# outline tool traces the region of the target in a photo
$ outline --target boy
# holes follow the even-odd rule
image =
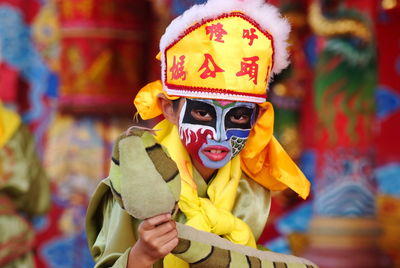
[[[136,128],[121,137],[114,150],[110,176],[101,183],[95,193],[88,210],[87,223],[89,245],[98,267],[184,267],[188,267],[188,263],[170,254],[178,244],[177,222],[183,223],[196,229],[218,235],[233,243],[256,248],[256,242],[262,232],[268,216],[270,203],[270,190],[282,190],[289,187],[304,198],[308,195],[310,184],[272,135],[273,125],[273,108],[266,100],[266,91],[271,75],[278,73],[287,66],[286,43],[289,27],[276,9],[260,0],[249,1],[237,0],[209,0],[206,4],[194,6],[172,22],[160,42],[160,58],[162,65],[162,82],[158,81],[148,84],[138,94],[134,102],[142,119],[150,119],[162,114],[166,118],[150,131],[141,131]],[[163,201],[157,201],[158,183],[153,183],[153,176],[162,176],[173,193],[178,192],[176,209],[172,213],[156,214]],[[139,177],[148,180],[148,187],[153,187],[153,193],[144,193],[138,188],[132,187],[127,191],[127,181],[134,183]],[[141,210],[155,216],[134,218],[126,212]],[[145,202],[134,205],[152,194],[151,205]],[[175,185],[177,179],[180,186]]]

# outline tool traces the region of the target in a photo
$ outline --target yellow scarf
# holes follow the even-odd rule
[[[14,112],[5,108],[1,102],[0,103],[0,148],[2,148],[8,141],[13,135],[20,124],[20,117]]]
[[[243,221],[232,215],[231,211],[235,201],[237,189],[242,173],[240,166],[240,158],[236,157],[218,171],[217,175],[210,184],[207,191],[209,198],[199,198],[197,192],[197,187],[193,179],[193,167],[189,156],[180,139],[177,127],[166,120],[162,120],[154,129],[160,129],[156,133],[156,140],[161,144],[167,148],[168,152],[177,165],[181,176],[181,191],[179,203],[180,208],[187,218],[186,224],[197,229],[219,235],[235,243],[250,246],[255,248],[256,244],[254,236],[249,226]],[[177,258],[172,255],[168,255],[164,261],[165,267],[188,267],[186,263]]]

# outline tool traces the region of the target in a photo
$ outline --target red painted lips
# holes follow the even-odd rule
[[[222,146],[207,146],[209,147],[205,147],[202,151],[204,155],[212,161],[220,161],[224,159],[230,151],[230,149],[226,147]]]

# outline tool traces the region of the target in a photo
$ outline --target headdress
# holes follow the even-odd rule
[[[236,101],[244,101],[260,103],[265,102],[267,87],[272,75],[278,73],[288,65],[288,57],[286,49],[286,40],[290,31],[290,27],[286,20],[282,18],[276,8],[259,0],[247,1],[232,0],[228,1],[210,0],[206,4],[193,6],[169,25],[161,39],[160,45],[162,69],[162,81],[166,94],[183,97],[221,99]]]

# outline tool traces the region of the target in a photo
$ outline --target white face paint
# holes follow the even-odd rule
[[[199,125],[194,125],[186,123],[181,123],[179,128],[180,138],[185,141],[185,146],[187,146],[191,143],[195,143],[199,142],[199,136],[206,136],[206,139],[213,139],[214,136],[215,138],[215,129],[210,127],[207,127]]]
[[[253,124],[257,113],[256,104],[251,103],[231,102],[220,102],[212,100],[196,99],[186,99],[181,111],[179,118],[179,129],[180,137],[189,154],[205,167],[216,169],[225,165],[228,161],[239,153],[244,146]]]

